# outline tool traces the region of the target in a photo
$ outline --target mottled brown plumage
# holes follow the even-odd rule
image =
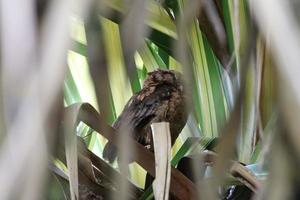
[[[134,139],[151,150],[153,150],[153,144],[150,125],[154,122],[160,122],[164,121],[170,123],[171,141],[173,144],[185,125],[187,119],[186,104],[186,96],[184,89],[182,75],[178,72],[171,70],[157,70],[149,73],[144,83],[142,90],[132,96],[126,105],[123,111],[113,125],[113,127],[122,133],[121,127],[128,127],[131,134]],[[107,143],[103,152],[103,157],[111,162],[115,160],[117,153],[116,147],[112,143]]]

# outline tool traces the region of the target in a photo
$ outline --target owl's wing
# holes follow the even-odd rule
[[[128,131],[127,131],[134,139],[138,140],[141,129],[151,122],[152,119],[156,117],[158,112],[165,100],[169,100],[174,89],[171,85],[159,85],[152,88],[147,88],[142,90],[136,94],[131,97],[121,114],[112,126],[116,129],[122,134],[122,129],[123,131],[125,127]],[[112,143],[108,142],[105,146],[103,152],[103,157],[111,163],[114,161],[117,155],[117,149]]]
[[[114,128],[119,129],[121,126],[125,125],[129,126],[130,130],[137,131],[147,125],[156,115],[158,110],[161,106],[165,100],[169,100],[171,97],[172,91],[174,91],[174,87],[166,84],[162,84],[155,87],[153,91],[151,92],[143,90],[131,97],[131,98],[126,105],[123,111],[116,121],[113,126]]]

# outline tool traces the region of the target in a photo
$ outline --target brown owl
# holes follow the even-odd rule
[[[149,72],[142,89],[130,98],[121,114],[117,119],[113,125],[116,130],[122,134],[122,130],[119,129],[126,126],[129,128],[131,136],[141,144],[153,151],[153,142],[150,125],[155,122],[170,122],[171,142],[173,144],[185,125],[187,120],[188,113],[186,108],[187,96],[184,89],[182,73],[171,70],[155,70],[157,71]],[[112,143],[108,142],[105,147],[103,153],[103,157],[110,162],[113,162],[117,156],[117,148]]]

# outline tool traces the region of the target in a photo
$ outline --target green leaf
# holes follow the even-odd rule
[[[141,58],[144,64],[147,71],[152,71],[159,68],[166,69],[167,67],[167,66],[161,58],[158,53],[156,49],[155,51],[154,49],[151,45],[150,41],[146,41],[144,46],[138,51]]]
[[[124,106],[130,97],[131,97],[132,93],[130,86],[130,82],[127,76],[126,69],[124,65],[123,55],[121,47],[121,42],[120,37],[119,26],[115,23],[105,18],[101,18],[101,23],[103,31],[104,44],[105,48],[106,56],[108,67],[108,71],[109,81],[111,89],[114,107],[116,112],[116,117],[120,114]],[[140,88],[139,84],[134,86],[135,87]]]
[[[64,82],[64,100],[67,106],[68,105],[69,105],[76,102],[80,102],[81,100],[81,98],[78,90],[74,80],[70,71],[68,67],[67,69],[66,76]]]
[[[210,137],[214,137],[218,136],[218,132],[223,125],[227,118],[229,108],[228,103],[227,97],[233,94],[224,94],[230,90],[224,89],[229,86],[223,81],[223,77],[222,73],[227,73],[223,70],[221,70],[221,65],[218,61],[213,52],[206,38],[202,33],[199,28],[198,24],[196,20],[194,20],[187,34],[188,40],[190,47],[193,60],[193,67],[194,81],[193,96],[195,112],[197,121],[200,126],[204,136]],[[180,0],[179,5],[180,9],[183,9],[184,3],[186,1]]]
[[[147,8],[147,12],[149,12],[149,16],[146,22],[150,27],[171,37],[176,38],[177,36],[175,24],[165,10],[161,7],[159,3],[153,0],[149,0],[146,2],[149,4],[145,7]],[[114,10],[121,13],[121,14],[125,14],[126,12],[126,6],[124,2],[120,0],[106,0],[104,1],[103,1],[105,5]]]

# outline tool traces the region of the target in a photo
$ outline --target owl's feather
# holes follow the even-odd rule
[[[149,73],[144,83],[142,90],[135,94],[130,98],[121,114],[112,126],[122,134],[122,130],[126,129],[130,133],[132,137],[144,146],[149,146],[152,151],[153,144],[150,125],[154,122],[158,122],[165,121],[170,123],[172,143],[173,144],[175,140],[180,133],[186,122],[187,116],[185,105],[186,98],[183,89],[183,85],[181,76],[178,72],[167,70],[159,70]],[[110,162],[113,162],[117,156],[117,148],[112,143],[108,142],[105,147],[103,153],[103,157]]]

